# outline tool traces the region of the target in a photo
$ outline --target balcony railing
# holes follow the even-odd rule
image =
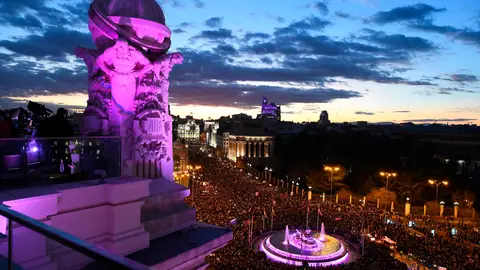
[[[69,137],[67,138],[4,139],[0,139],[0,189],[16,188],[46,185],[85,180],[98,179],[102,177],[98,172],[104,171],[107,177],[113,177],[120,176],[121,172],[121,141],[120,137]]]
[[[3,216],[2,225],[6,225],[7,229],[6,235],[0,241],[0,255],[4,257],[0,261],[0,269],[34,269],[40,266],[44,266],[49,263],[57,264],[57,269],[82,269],[90,265],[95,265],[94,269],[126,269],[145,270],[150,269],[146,266],[138,263],[122,256],[113,254],[108,251],[48,225],[15,211],[10,209],[4,205],[0,205],[0,215]],[[41,256],[53,258],[53,262],[48,262],[48,259],[41,261]]]

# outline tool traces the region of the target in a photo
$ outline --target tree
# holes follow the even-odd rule
[[[418,173],[400,173],[394,181],[394,185],[392,185],[397,192],[400,197],[404,199],[410,198],[411,202],[415,204],[415,199],[420,195],[424,188],[426,183]]]
[[[312,186],[314,189],[325,192],[330,191],[331,185],[333,188],[333,190],[338,190],[346,186],[343,182],[346,174],[345,168],[342,166],[337,166],[341,169],[333,173],[332,179],[329,179],[332,175],[330,171],[320,170],[313,170],[309,172],[306,176],[308,186]]]
[[[384,187],[380,187],[382,188],[373,188],[366,196],[367,201],[374,202],[376,203],[378,198],[380,201],[380,208],[385,207],[386,204],[387,209],[390,209],[391,201],[397,201],[397,194],[390,190],[386,191]]]
[[[456,191],[456,192],[452,194],[452,199],[453,197],[454,202],[458,202],[460,205],[461,206],[468,208],[472,208],[474,203],[476,199],[476,194],[470,191]]]

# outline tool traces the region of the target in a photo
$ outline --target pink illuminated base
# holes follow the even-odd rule
[[[271,252],[265,248],[264,244],[267,239],[262,241],[260,246],[260,250],[265,253],[267,257],[271,260],[289,265],[302,266],[304,261],[308,261],[309,267],[324,267],[328,266],[339,265],[347,263],[349,258],[349,253],[347,252],[341,257],[330,261],[318,262],[308,260],[307,257],[313,257],[306,255],[296,255],[287,252],[288,256],[284,257],[279,256]],[[318,257],[322,257],[323,260],[325,256],[316,256]]]
[[[311,251],[306,250],[304,245],[300,253],[300,249],[291,244],[291,235],[286,237],[290,240],[288,244],[293,250],[289,250],[288,246],[285,250],[285,244],[279,239],[283,239],[283,231],[268,235],[258,242],[258,249],[266,254],[269,259],[278,262],[290,265],[301,266],[306,262],[312,267],[321,267],[345,264],[352,260],[356,256],[352,256],[351,252],[356,253],[346,246],[350,245],[332,236],[328,237],[338,241],[338,247],[336,248],[330,253],[321,252],[321,250]]]

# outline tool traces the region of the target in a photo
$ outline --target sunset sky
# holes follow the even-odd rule
[[[168,26],[172,31],[172,47],[170,52],[179,51],[185,56],[184,64],[175,68],[171,75],[170,101],[172,113],[183,116],[192,114],[196,118],[213,118],[242,112],[253,115],[259,114],[262,95],[282,106],[282,119],[297,121],[317,121],[322,110],[327,110],[333,122],[355,121],[362,120],[372,122],[417,122],[480,123],[480,0],[436,0],[419,2],[407,0],[331,0],[325,1],[283,0],[165,0],[159,2],[164,10]],[[60,106],[80,109],[86,106],[87,73],[83,61],[72,54],[77,46],[94,48],[87,27],[87,12],[90,1],[2,0],[0,4],[0,109],[24,106],[27,99],[41,102],[52,108]]]

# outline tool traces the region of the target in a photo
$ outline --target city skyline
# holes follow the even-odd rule
[[[271,1],[245,1],[236,3],[214,0],[159,1],[166,15],[168,25],[172,31],[172,52],[179,51],[185,56],[184,64],[174,68],[171,76],[170,99],[172,113],[184,116],[192,113],[197,118],[209,119],[238,113],[259,114],[263,95],[282,106],[282,119],[289,121],[317,121],[322,110],[327,110],[333,122],[362,120],[372,122],[417,122],[480,123],[480,107],[477,100],[480,89],[479,69],[474,60],[480,47],[480,6],[473,1],[375,1],[359,0],[275,2]],[[90,1],[47,2],[45,1],[3,1],[0,13],[0,105],[2,109],[23,105],[26,100],[78,109],[86,107],[87,74],[83,62],[72,54],[77,46],[94,48],[87,27],[87,8]]]

